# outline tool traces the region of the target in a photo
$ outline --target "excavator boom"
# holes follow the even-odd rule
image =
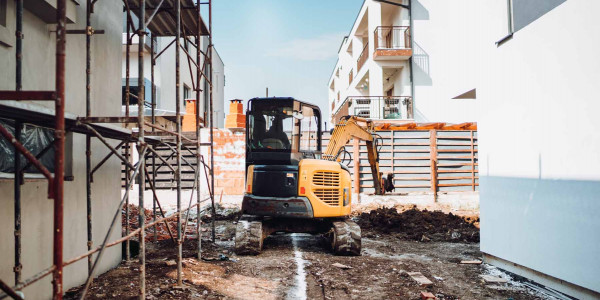
[[[379,169],[379,159],[377,151],[377,147],[373,135],[374,129],[372,121],[354,116],[348,116],[336,124],[327,147],[323,155],[323,159],[336,161],[341,151],[349,141],[353,138],[367,142],[366,143],[368,158],[374,183],[375,192],[378,196],[383,194],[383,189],[381,183],[381,175]]]

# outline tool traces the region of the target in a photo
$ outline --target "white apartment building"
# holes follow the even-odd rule
[[[154,39],[154,49],[155,55],[161,54],[156,59],[154,70],[154,82],[156,93],[156,116],[174,120],[175,112],[175,88],[176,84],[175,73],[175,45],[168,45],[173,41],[173,37],[159,37]],[[225,116],[224,104],[224,91],[225,79],[223,62],[215,48],[213,54],[213,94],[214,124],[216,128],[223,128]],[[194,89],[196,72],[193,62],[188,62],[187,55],[184,50],[180,49],[180,73],[181,81],[180,92],[182,104],[181,108],[182,116],[186,111],[185,107],[189,100],[194,100],[196,96]],[[146,101],[145,114],[150,116],[151,112],[152,87],[151,72],[151,38],[149,34],[144,40],[145,47],[144,66],[145,97]],[[137,52],[139,40],[138,35],[133,35],[130,56],[130,77],[129,81],[131,94],[137,95],[138,76],[137,61]],[[125,115],[126,75],[126,45],[127,39],[126,26],[127,22],[124,21],[122,45],[122,111]],[[209,109],[208,97],[209,93],[209,86],[207,81],[202,78],[201,87],[201,93],[200,114],[202,118]],[[182,45],[195,61],[196,55],[196,48],[182,39]],[[130,115],[137,115],[137,99],[130,96]],[[209,43],[207,37],[203,37],[200,42],[202,48],[205,54]],[[208,64],[204,69],[205,74],[210,74],[210,67]],[[201,55],[201,64],[204,64],[204,56]],[[192,69],[192,74],[189,73],[190,65]],[[169,48],[162,52],[167,47]]]
[[[600,256],[600,219],[596,216],[600,210],[600,138],[597,112],[600,108],[598,82],[600,75],[600,36],[596,33],[600,25],[596,13],[600,8],[600,2],[595,0],[473,0],[451,1],[427,0],[390,0],[384,1],[366,0],[348,38],[340,46],[339,59],[329,82],[332,117],[353,114],[379,119],[460,123],[474,121],[478,123],[478,153],[481,229],[481,249],[484,261],[579,299],[600,299]],[[392,34],[392,42],[380,43],[383,26],[409,26],[411,50]],[[412,96],[413,115],[406,104],[394,109],[391,99]],[[359,99],[391,95],[379,106]],[[392,60],[381,60],[380,51],[393,52]],[[389,68],[398,68],[397,78],[387,75]],[[411,8],[388,4],[391,2],[403,3]],[[404,51],[411,56],[406,59],[399,51]],[[389,82],[393,82],[393,90],[389,92]],[[391,116],[392,111],[400,114]]]
[[[477,55],[481,41],[477,36],[479,29],[472,26],[469,21],[477,19],[481,15],[467,15],[463,8],[467,4],[442,1],[434,6],[447,9],[449,13],[430,13],[429,1],[405,0],[382,1],[374,0],[365,0],[349,34],[342,42],[338,54],[338,60],[328,83],[331,122],[344,115],[357,115],[376,120],[384,119],[388,122],[440,122],[459,123],[476,121],[475,65],[470,63]]]
[[[338,53],[338,60],[329,81],[329,95],[332,125],[343,115],[356,115],[374,119],[404,120],[413,118],[411,81],[410,76],[410,59],[413,53],[412,48],[409,12],[403,7],[370,0],[366,0],[361,9],[349,35],[343,40]]]

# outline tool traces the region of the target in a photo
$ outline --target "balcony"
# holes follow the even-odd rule
[[[363,65],[364,65],[367,60],[369,56],[368,46],[369,46],[367,42],[357,60],[357,74],[361,69]]]
[[[412,119],[412,97],[406,96],[352,96],[347,98],[344,104],[348,108],[347,113],[348,115],[362,117],[368,119],[392,119],[399,120]]]
[[[375,43],[375,51],[373,57],[374,60],[406,60],[412,56],[410,26],[380,26],[375,29],[375,35],[374,39]]]

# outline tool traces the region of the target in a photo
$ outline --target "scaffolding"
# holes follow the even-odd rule
[[[187,218],[192,207],[197,209],[198,258],[201,258],[201,231],[200,208],[203,202],[210,201],[212,212],[212,238],[214,242],[215,230],[213,133],[212,34],[212,1],[180,0],[122,0],[127,21],[125,116],[94,116],[91,107],[91,45],[94,34],[104,34],[103,30],[93,28],[90,21],[97,0],[86,0],[86,29],[66,30],[66,0],[57,0],[55,90],[49,91],[22,90],[23,26],[23,0],[16,0],[16,67],[15,90],[0,91],[0,117],[13,120],[15,125],[14,135],[0,124],[0,134],[12,144],[15,150],[14,209],[15,252],[14,263],[15,282],[12,287],[0,280],[0,299],[8,296],[20,300],[22,296],[17,292],[52,273],[53,299],[63,299],[63,267],[88,258],[88,276],[80,298],[85,298],[105,249],[122,243],[126,244],[126,260],[130,260],[129,240],[137,236],[140,244],[139,263],[139,299],[145,299],[145,234],[147,228],[154,227],[154,241],[156,241],[156,226],[176,218],[178,232],[169,234],[177,246],[177,284],[182,285],[182,247],[185,237],[181,219],[184,213],[187,227]],[[53,264],[30,278],[22,279],[21,238],[21,188],[24,170],[33,165],[48,181],[48,198],[53,199]],[[65,135],[68,131],[86,135],[86,153],[87,252],[69,259],[63,258],[63,228]],[[125,166],[125,192],[114,215],[101,245],[94,247],[92,232],[92,188],[93,174],[112,156],[119,158]],[[65,82],[66,42],[68,34],[86,34],[86,111],[83,117],[65,113]],[[176,131],[170,131],[156,125],[156,91],[154,85],[154,66],[157,58],[174,44],[175,50],[176,97]],[[182,134],[180,59],[180,52],[185,53],[196,95],[195,136]],[[172,169],[176,183],[177,199],[177,213],[167,217],[162,210],[155,188],[156,158]],[[195,146],[196,166],[194,170],[194,183],[191,195],[196,191],[196,204],[190,199],[188,207],[182,210],[181,179],[182,147],[190,152],[194,149],[187,146]],[[125,203],[125,215],[129,221],[129,191],[133,186],[136,176],[138,181],[139,228],[131,230],[128,223],[120,240],[108,241]],[[31,153],[22,143],[21,129],[24,123],[54,129],[54,141],[39,153]],[[150,32],[151,36],[151,80],[152,88],[150,121],[146,121],[144,113],[145,96],[144,85],[144,39]],[[208,85],[210,143],[201,143],[201,128],[208,116],[200,117],[200,98],[202,77]],[[132,38],[138,35],[138,94],[130,93],[130,57]],[[92,151],[91,142],[94,137],[111,151],[92,168]],[[144,192],[147,185],[152,189],[154,218],[146,224],[144,205]],[[154,149],[159,146],[170,148],[176,160],[176,168],[171,167]],[[39,160],[50,148],[54,148],[54,173],[50,172]],[[209,198],[201,199],[200,183],[201,165],[205,172],[209,190]],[[174,37],[173,41],[155,55],[155,37]],[[54,110],[49,109],[23,102],[25,100],[54,101]],[[137,100],[137,116],[130,116],[129,107],[131,97]],[[130,146],[135,143],[140,160],[135,164],[130,163],[133,152]],[[210,159],[207,165],[201,154],[201,147],[209,147]],[[208,26],[204,23],[201,13],[201,6],[208,7]],[[192,56],[183,44],[196,47],[196,57]],[[201,40],[205,36],[208,40],[207,48],[203,52]],[[22,156],[28,163],[25,168],[20,168]],[[121,142],[115,147],[110,144],[109,139]],[[145,162],[151,161],[152,177]],[[127,129],[124,125],[134,125],[138,130]],[[157,219],[157,207],[162,216]],[[140,21],[135,25],[133,15]]]

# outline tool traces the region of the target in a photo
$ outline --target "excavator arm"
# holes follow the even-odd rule
[[[374,129],[372,121],[354,116],[348,116],[336,124],[328,145],[322,157],[327,160],[336,161],[343,147],[353,138],[367,142],[366,143],[368,158],[374,183],[375,193],[378,195],[382,195],[384,191],[381,184],[381,175],[379,171],[379,160],[375,142],[372,133]]]

